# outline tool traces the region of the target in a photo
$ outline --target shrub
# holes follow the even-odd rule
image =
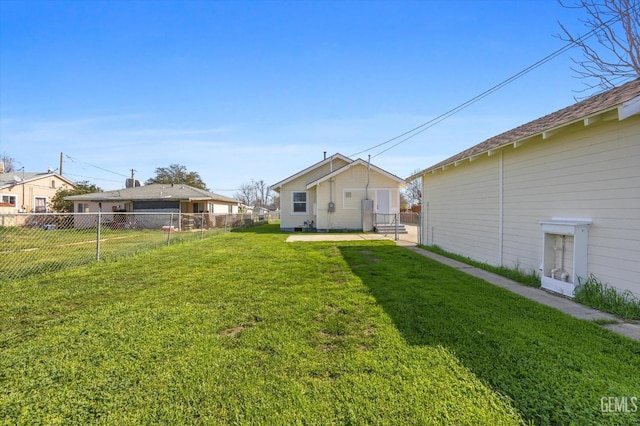
[[[581,279],[574,293],[575,295],[574,300],[585,305],[619,316],[625,319],[640,319],[640,300],[628,290],[621,292],[614,288],[602,283],[592,273],[583,283]]]

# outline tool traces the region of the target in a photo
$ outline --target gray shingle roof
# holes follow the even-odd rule
[[[66,182],[71,185],[74,185],[73,182],[61,176],[56,173],[44,172],[31,172],[13,171],[15,172],[4,173],[0,173],[0,187],[8,187],[38,179],[50,176],[54,176]]]
[[[138,187],[134,187],[104,192],[78,195],[65,197],[65,200],[74,201],[116,202],[121,201],[161,201],[172,200],[189,201],[212,200],[233,203],[238,203],[237,200],[197,188],[186,185],[178,184],[151,184]]]
[[[532,121],[493,137],[432,166],[411,177],[413,177],[438,168],[503,146],[532,137],[562,126],[567,125],[615,107],[640,95],[640,78],[621,86],[593,96],[587,99]]]

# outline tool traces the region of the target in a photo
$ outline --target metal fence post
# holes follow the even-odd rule
[[[204,234],[205,218],[205,214],[203,211],[201,214],[201,239],[204,239]]]
[[[399,217],[399,213],[395,213],[394,216],[394,221],[395,227],[394,225],[395,238],[396,242],[399,238],[398,235],[398,227]]]
[[[172,226],[173,220],[173,211],[170,215],[170,220],[168,228],[167,239],[167,245],[170,245],[171,238],[171,234],[173,229],[173,224]]]
[[[101,246],[100,248],[101,240],[101,209],[98,210],[97,221],[97,230],[96,251],[96,260],[99,261],[100,259],[100,254]]]

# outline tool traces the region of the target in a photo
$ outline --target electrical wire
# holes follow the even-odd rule
[[[407,137],[372,156],[374,158],[411,139],[446,119],[461,111],[509,84],[574,47],[580,42],[588,39],[597,33],[602,27],[606,27],[620,20],[621,16],[615,16],[573,41],[560,48],[531,65],[506,79],[472,98],[436,117],[412,129],[390,139],[361,151],[351,155],[350,157],[354,157],[366,152],[370,151],[407,136]]]
[[[82,160],[77,159],[65,154],[65,157],[75,163],[83,163],[100,170],[120,176],[127,178],[129,177],[129,176],[116,172],[106,169],[102,167],[91,164]]]
[[[73,176],[81,178],[97,180],[111,182],[116,182],[121,183],[121,181],[120,180],[108,179],[96,177],[80,175],[71,173],[67,173],[65,172],[64,176]]]

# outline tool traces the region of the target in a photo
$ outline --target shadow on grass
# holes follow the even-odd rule
[[[637,424],[638,413],[606,417],[601,408],[601,398],[606,397],[640,397],[638,376],[640,369],[640,344],[609,332],[589,322],[577,320],[558,311],[526,299],[474,277],[399,247],[386,245],[341,246],[341,254],[355,275],[359,277],[392,320],[406,341],[412,345],[438,345],[446,348],[457,356],[461,363],[495,391],[512,399],[514,404],[527,419],[539,424]]]

